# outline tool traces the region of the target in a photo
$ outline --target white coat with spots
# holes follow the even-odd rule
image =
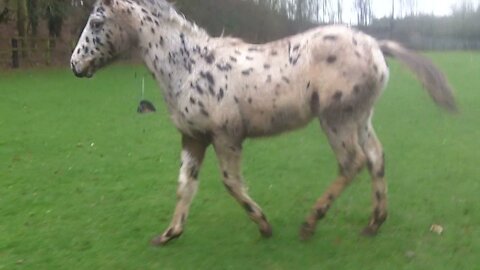
[[[162,88],[171,118],[182,135],[183,148],[178,190],[178,200],[171,223],[164,233],[153,239],[154,244],[161,245],[181,235],[187,218],[189,207],[198,187],[198,174],[207,147],[212,144],[218,157],[226,190],[245,208],[250,218],[259,226],[261,234],[267,237],[272,234],[271,227],[261,209],[248,195],[241,176],[242,142],[247,138],[273,135],[304,126],[313,119],[319,119],[338,161],[339,174],[327,191],[318,200],[299,231],[303,240],[312,236],[317,221],[324,217],[330,206],[363,167],[367,165],[372,178],[373,194],[373,212],[370,222],[363,231],[365,235],[374,235],[387,217],[387,199],[383,149],[375,134],[371,121],[374,104],[386,86],[389,76],[385,56],[395,57],[413,71],[437,104],[449,110],[455,110],[455,102],[450,87],[441,72],[437,70],[429,60],[390,41],[378,41],[367,35],[344,26],[319,27],[303,33],[270,43],[255,45],[246,43],[238,39],[209,36],[206,32],[189,22],[164,0],[98,0],[71,58],[71,68],[78,77],[92,76],[97,69],[103,67],[118,55],[131,50],[138,52]]]

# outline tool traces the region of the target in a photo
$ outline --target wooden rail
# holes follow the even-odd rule
[[[36,60],[40,62],[44,62],[46,65],[50,65],[52,62],[52,40],[49,38],[35,38],[11,37],[10,40],[10,49],[7,51],[0,51],[0,63],[8,63],[13,69],[20,68],[22,61],[28,61],[31,57],[35,55],[37,59]],[[22,49],[22,43],[26,43],[24,44]],[[40,59],[38,59],[38,55],[40,55]],[[25,52],[23,52],[23,47],[25,50]]]

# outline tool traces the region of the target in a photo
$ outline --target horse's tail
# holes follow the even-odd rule
[[[422,83],[424,87],[437,105],[451,112],[457,112],[457,107],[452,89],[449,85],[444,75],[429,59],[419,54],[407,49],[395,42],[385,40],[378,42],[381,50],[385,56],[394,57],[411,70]]]

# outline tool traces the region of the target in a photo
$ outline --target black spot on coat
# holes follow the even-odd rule
[[[208,64],[212,64],[215,60],[215,57],[212,51],[211,53],[210,53],[205,56],[205,60]]]
[[[244,202],[243,205],[244,209],[249,213],[253,213],[254,211],[253,207],[247,202]]]
[[[336,91],[334,95],[333,94],[333,99],[336,101],[340,101],[343,95],[344,94],[340,91]]]
[[[327,57],[327,61],[330,65],[331,64],[337,61],[337,57],[333,55],[331,55]]]
[[[250,74],[253,70],[253,68],[249,68],[251,69],[244,70],[242,71],[242,75],[247,76],[251,75]]]
[[[207,80],[209,84],[213,86],[214,84],[215,86],[215,81],[212,74],[208,71],[206,72],[202,72],[201,71],[200,76],[203,78]]]
[[[327,35],[323,37],[323,40],[328,41],[335,41],[339,38],[337,36],[333,35]]]

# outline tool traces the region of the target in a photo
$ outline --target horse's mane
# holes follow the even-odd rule
[[[148,9],[153,12],[159,12],[157,11],[164,12],[168,11],[171,9],[175,10],[174,5],[164,0],[130,0]]]
[[[136,3],[145,8],[151,12],[155,14],[160,14],[164,16],[166,15],[166,19],[173,22],[178,24],[185,30],[195,34],[206,35],[208,36],[208,33],[203,29],[199,27],[194,23],[187,20],[183,14],[176,9],[173,3],[170,3],[165,0],[129,0]]]

